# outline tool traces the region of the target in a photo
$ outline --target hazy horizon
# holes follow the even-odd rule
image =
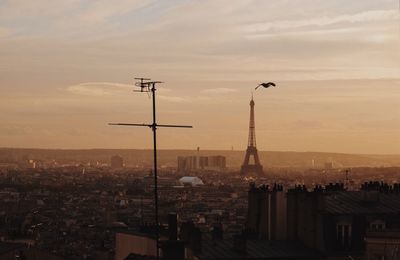
[[[151,103],[146,94],[133,93],[133,77],[141,76],[163,81],[158,93],[158,120],[160,124],[192,124],[194,129],[160,129],[158,143],[159,149],[195,149],[199,146],[208,150],[245,150],[247,144],[250,97],[254,93],[257,146],[260,151],[307,151],[361,154],[400,154],[400,25],[399,4],[397,0],[367,0],[343,1],[304,0],[296,2],[285,0],[272,1],[162,1],[143,0],[111,2],[102,0],[86,2],[75,0],[61,1],[40,0],[31,2],[23,1],[0,1],[0,51],[2,59],[0,66],[0,146],[22,148],[27,147],[69,149],[91,149],[99,147],[103,149],[152,149],[151,130],[109,126],[108,122],[146,123],[151,121]],[[276,88],[253,90],[257,83],[271,80],[277,84]]]
[[[59,151],[80,151],[101,150],[127,150],[148,151],[152,151],[152,148],[103,148],[99,147],[89,148],[46,148],[24,147],[0,147],[0,150],[10,150],[14,149],[19,150],[45,150],[52,151],[50,150]],[[362,153],[349,153],[330,151],[323,152],[321,151],[307,151],[285,150],[258,150],[259,152],[276,153],[309,153],[332,154],[354,155],[389,156],[400,156],[400,154],[393,153],[393,154],[387,153],[389,154],[380,153],[382,154]],[[240,149],[235,150],[227,149],[211,149],[203,148],[199,151],[204,152],[208,151],[213,152],[223,151],[221,152],[239,152],[246,153],[245,149],[240,150]],[[190,151],[197,152],[197,147],[192,149],[190,148],[174,149],[176,148],[168,148],[156,149],[159,151]]]

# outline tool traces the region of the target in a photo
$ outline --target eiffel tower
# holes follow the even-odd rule
[[[248,146],[246,152],[246,153],[243,164],[241,167],[241,174],[245,174],[254,173],[260,175],[264,174],[263,173],[263,167],[260,163],[256,146],[255,128],[254,111],[254,107],[255,103],[252,96],[252,98],[250,102],[250,120],[249,127]],[[250,159],[251,155],[253,158],[254,164],[250,164]]]

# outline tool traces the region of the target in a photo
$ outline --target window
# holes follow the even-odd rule
[[[370,229],[375,230],[381,230],[385,229],[385,222],[381,220],[376,220],[370,223]]]
[[[339,223],[336,225],[337,239],[338,243],[341,248],[345,250],[347,250],[350,248],[351,244],[351,224],[349,223]]]

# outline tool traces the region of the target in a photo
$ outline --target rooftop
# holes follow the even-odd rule
[[[4,242],[0,242],[0,255],[8,252],[24,248],[24,246],[23,244],[13,243]]]
[[[396,193],[383,193],[371,191],[347,191],[345,192],[336,192],[332,194],[325,196],[325,210],[330,213],[335,214],[377,214],[400,213],[400,195]]]
[[[208,240],[202,241],[202,252],[198,255],[199,259],[205,260],[218,259],[273,259],[313,259],[319,257],[318,253],[299,244],[291,242],[277,241],[271,242],[263,240],[248,240],[246,247],[246,254],[242,255],[235,251],[233,245],[234,241],[232,239],[228,240]]]

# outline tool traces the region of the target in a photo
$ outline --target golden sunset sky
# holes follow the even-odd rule
[[[400,20],[398,0],[202,0],[168,1],[136,0],[107,1],[55,0],[0,0],[0,147],[69,148],[151,148],[151,130],[108,126],[107,122],[130,122],[145,123],[151,121],[151,101],[146,94],[133,93],[133,78],[139,76],[165,81],[158,91],[158,123],[171,124],[192,124],[195,129],[159,129],[159,147],[165,149],[226,149],[245,150],[247,143],[250,96],[259,82],[274,81],[278,87],[254,91],[257,143],[259,150],[282,151],[324,151],[353,153],[400,154]]]

